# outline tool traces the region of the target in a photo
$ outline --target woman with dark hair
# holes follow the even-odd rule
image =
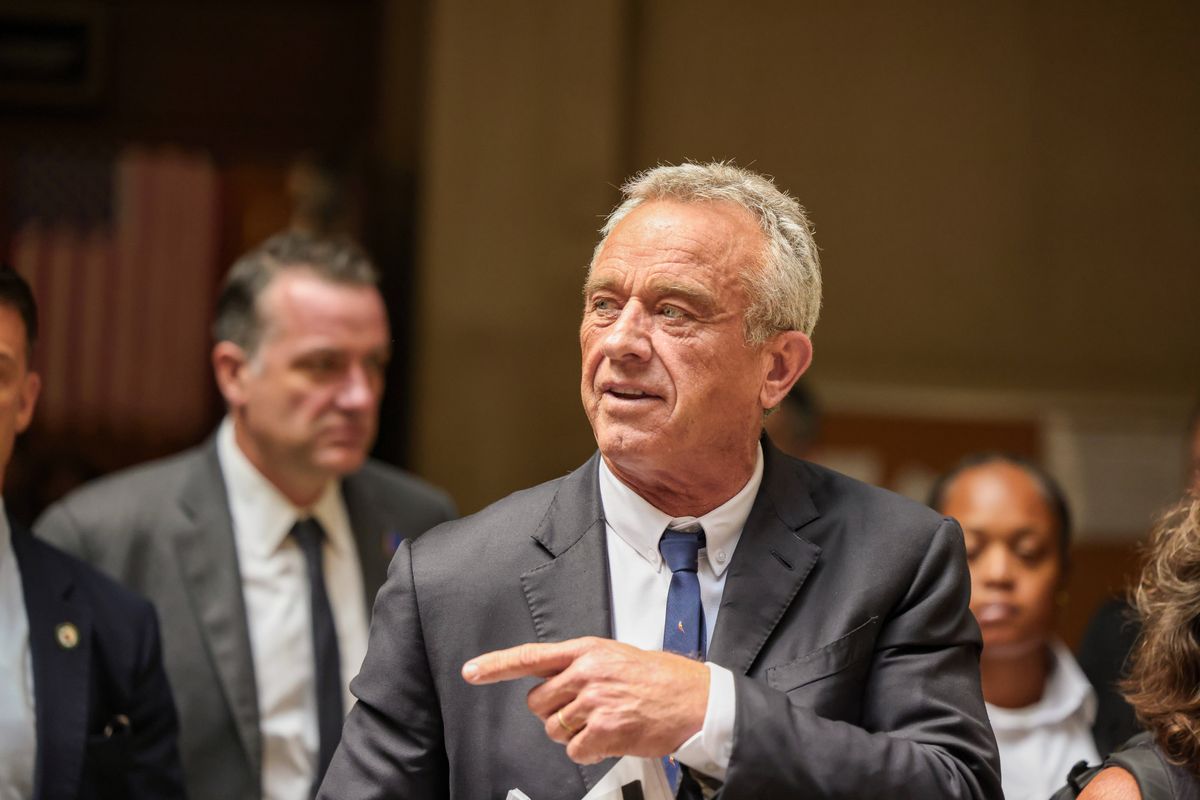
[[[1085,787],[1080,800],[1146,800],[1200,798],[1200,498],[1192,494],[1164,516],[1151,536],[1148,559],[1135,593],[1135,604],[1143,623],[1142,635],[1135,650],[1130,675],[1125,684],[1126,696],[1148,733],[1138,735],[1107,760],[1105,768]]]
[[[931,497],[932,507],[959,520],[963,530],[972,586],[970,607],[980,626],[983,642],[980,664],[983,695],[1000,754],[1003,791],[1007,800],[1044,800],[1061,784],[1071,767],[1080,760],[1095,764],[1100,758],[1091,733],[1096,695],[1066,646],[1055,635],[1056,614],[1066,575],[1070,537],[1070,519],[1064,496],[1052,478],[1035,464],[1011,455],[984,453],[968,457],[936,484]]]

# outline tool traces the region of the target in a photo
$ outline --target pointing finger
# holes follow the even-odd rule
[[[557,643],[529,643],[506,649],[483,654],[467,662],[462,669],[463,678],[469,683],[479,685],[525,677],[548,677],[563,671],[590,646],[590,639],[575,639]]]

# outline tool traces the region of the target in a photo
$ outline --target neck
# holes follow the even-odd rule
[[[742,489],[752,477],[756,466],[757,452],[753,448],[747,458],[721,461],[722,471],[707,474],[694,472],[685,474],[683,470],[658,469],[642,470],[618,463],[605,456],[607,466],[619,480],[656,508],[673,517],[692,516],[699,517],[725,503]]]
[[[1048,646],[1043,645],[1010,657],[988,658],[986,646],[980,664],[984,700],[991,704],[1003,708],[1023,708],[1040,700],[1052,668],[1052,655]]]
[[[310,508],[320,499],[329,480],[328,476],[303,474],[283,468],[279,468],[271,459],[266,457],[262,449],[246,432],[235,418],[234,425],[234,436],[236,445],[252,466],[294,505],[300,508]]]

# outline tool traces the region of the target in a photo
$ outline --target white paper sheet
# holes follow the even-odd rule
[[[661,760],[627,756],[618,761],[615,765],[582,800],[622,800],[621,787],[633,781],[641,781],[645,800],[674,800],[662,764]]]
[[[616,763],[582,800],[622,800],[622,787],[634,781],[641,781],[644,800],[674,800],[662,764],[661,760],[626,756]],[[506,800],[532,800],[527,795],[515,787],[506,795]]]

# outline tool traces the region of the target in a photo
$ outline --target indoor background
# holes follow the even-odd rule
[[[629,174],[660,163],[727,158],[771,175],[809,209],[822,250],[826,295],[807,384],[821,412],[813,459],[920,498],[936,474],[973,449],[1002,449],[1042,459],[1066,487],[1080,524],[1064,632],[1073,644],[1091,608],[1135,570],[1135,544],[1184,484],[1187,417],[1200,396],[1200,47],[1200,5],[1192,3],[743,2],[643,0],[507,2],[344,0],[0,1],[0,252],[34,283],[44,316],[38,363],[47,381],[38,418],[9,477],[9,505],[27,516],[80,480],[185,446],[205,436],[221,413],[207,364],[207,323],[219,277],[237,254],[285,226],[346,231],[364,241],[381,265],[397,343],[377,454],[451,490],[464,512],[575,467],[594,447],[578,398],[580,286],[598,228]]]

